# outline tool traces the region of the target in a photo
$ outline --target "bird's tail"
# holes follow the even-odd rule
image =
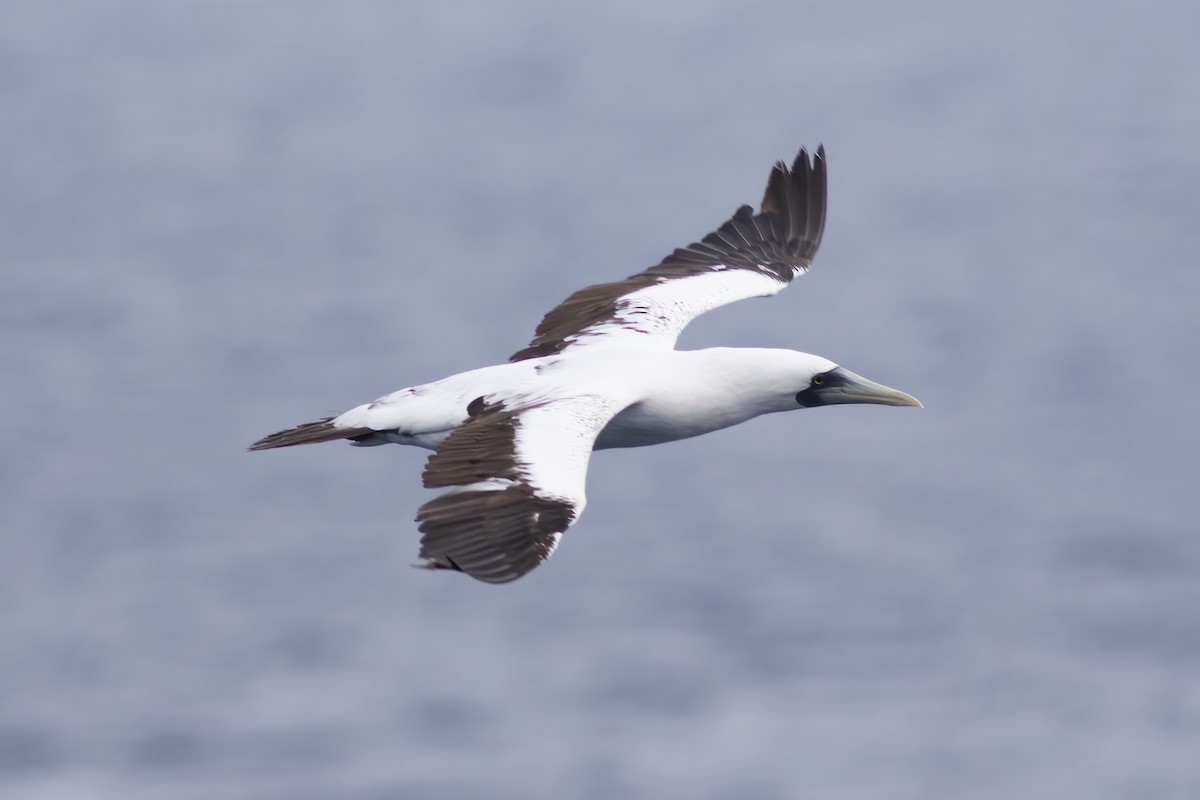
[[[371,428],[339,427],[332,424],[334,417],[328,417],[315,422],[307,423],[271,434],[257,441],[247,449],[255,451],[346,439],[354,439],[375,433]]]

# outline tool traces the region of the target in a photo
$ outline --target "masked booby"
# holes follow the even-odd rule
[[[848,403],[921,406],[910,394],[875,383],[819,356],[783,349],[722,348],[676,351],[676,338],[693,317],[740,299],[775,295],[808,269],[821,241],[826,215],[826,159],[822,145],[812,159],[803,147],[790,167],[781,160],[771,171],[759,212],[744,204],[712,234],[667,256],[662,262],[623,280],[583,287],[545,315],[529,344],[504,363],[405,388],[340,414],[271,434],[250,446],[253,451],[344,439],[356,445],[407,444],[433,450],[422,475],[425,487],[447,490],[418,509],[421,567],[461,571],[484,582],[503,583],[521,577],[552,555],[564,531],[578,519],[585,506],[585,475],[592,450],[650,445],[701,435],[771,412]]]

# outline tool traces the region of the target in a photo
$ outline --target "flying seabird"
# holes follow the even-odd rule
[[[870,381],[824,358],[792,350],[748,348],[674,349],[678,334],[697,315],[740,299],[775,295],[809,267],[821,241],[826,215],[826,159],[822,145],[812,159],[803,147],[790,167],[781,160],[771,171],[759,212],[744,204],[712,234],[667,256],[662,262],[625,279],[581,288],[544,316],[529,344],[502,363],[397,391],[341,414],[271,434],[248,448],[259,450],[344,439],[355,445],[406,444],[433,450],[423,473],[424,487],[448,489],[417,510],[423,568],[458,570],[484,582],[503,583],[519,578],[547,559],[585,507],[585,473],[592,450],[650,445],[692,437],[731,426],[766,413],[846,403],[921,406],[911,395]]]

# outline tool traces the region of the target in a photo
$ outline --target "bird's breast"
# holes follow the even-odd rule
[[[745,417],[724,413],[721,409],[707,408],[645,400],[634,404],[619,412],[601,432],[596,441],[595,449],[605,449],[654,445],[698,436],[742,422]]]

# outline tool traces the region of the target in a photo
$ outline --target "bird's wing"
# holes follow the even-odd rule
[[[589,286],[574,293],[544,317],[529,345],[509,358],[514,361],[547,356],[571,347],[624,339],[671,348],[684,327],[698,315],[733,301],[775,294],[808,268],[820,244],[826,213],[826,167],[824,149],[820,146],[811,162],[806,150],[802,148],[790,168],[779,161],[771,171],[759,214],[744,204],[730,219],[701,241],[676,250],[659,264],[621,281]]]
[[[593,394],[533,402],[510,408],[501,403],[487,403],[481,398],[470,405],[468,422],[451,434],[428,460],[423,477],[426,488],[455,487],[423,505],[416,516],[422,536],[420,554],[426,568],[458,570],[484,582],[503,583],[520,577],[550,557],[563,533],[584,510],[586,469],[596,436],[622,406]]]

